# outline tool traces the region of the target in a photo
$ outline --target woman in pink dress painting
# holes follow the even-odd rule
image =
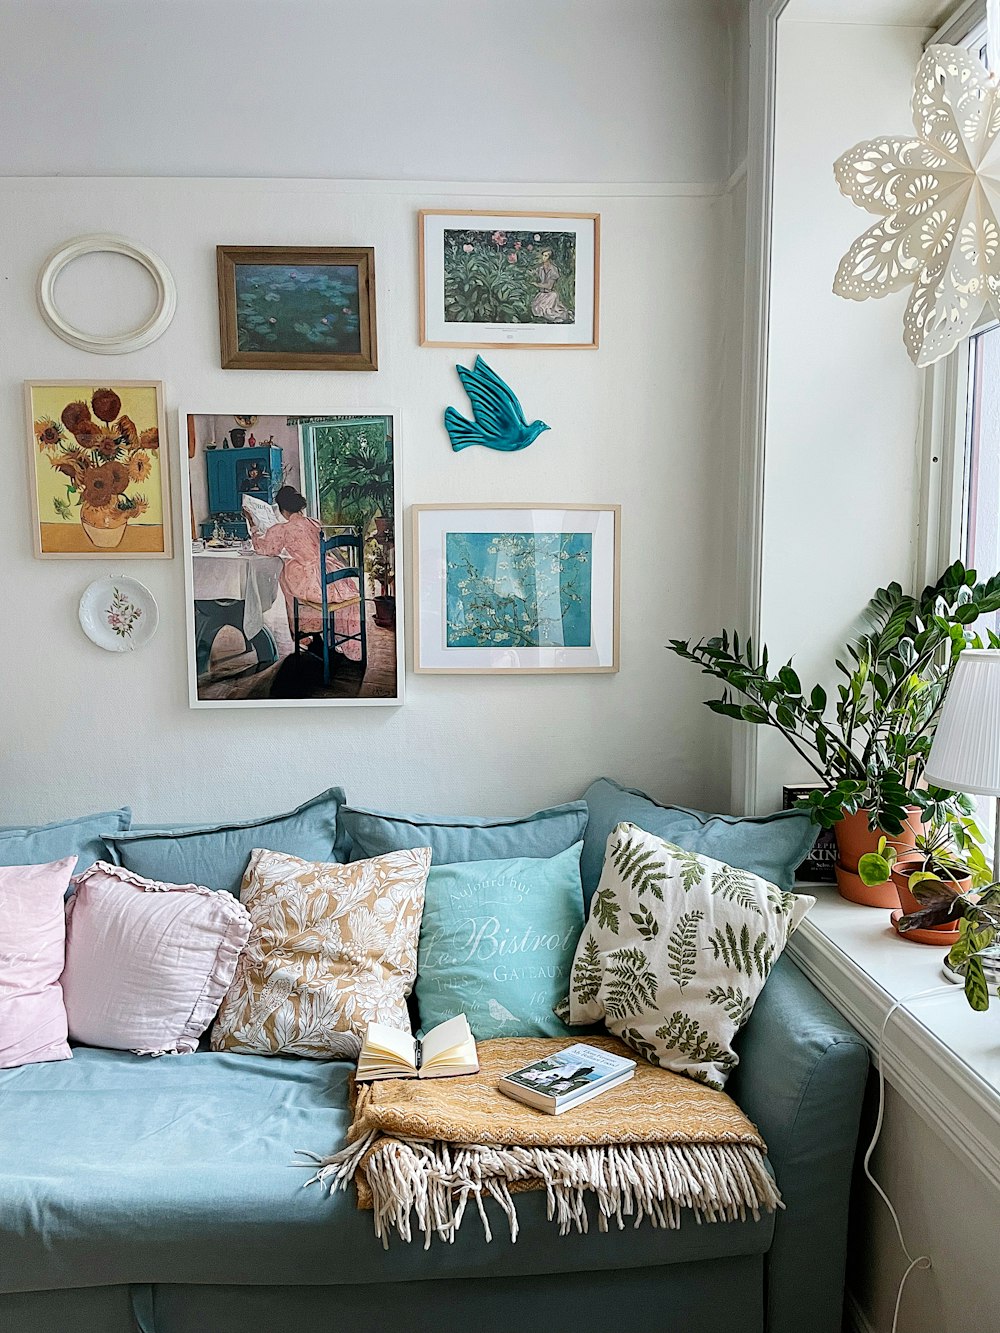
[[[285,522],[275,524],[266,531],[252,534],[252,546],[258,554],[282,558],[283,568],[279,581],[285,600],[290,633],[294,636],[294,599],[299,601],[299,632],[301,644],[322,651],[322,592],[320,578],[320,551],[321,525],[305,514],[306,500],[293,486],[282,486],[275,496],[275,502]],[[360,628],[360,608],[358,578],[346,578],[328,584],[327,593],[331,608],[335,610],[337,634],[358,635]],[[356,638],[337,649],[355,663],[361,659],[361,647]],[[349,567],[336,551],[327,554],[327,570],[332,571]]]

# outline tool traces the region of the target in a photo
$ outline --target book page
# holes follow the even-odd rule
[[[373,1056],[381,1056],[398,1062],[411,1069],[416,1069],[416,1042],[410,1033],[375,1022],[370,1022],[367,1029],[363,1050]]]
[[[474,1048],[472,1036],[466,1016],[462,1014],[439,1024],[426,1034],[422,1040],[422,1066],[426,1067],[436,1062],[440,1063],[452,1054],[460,1054],[474,1061]]]

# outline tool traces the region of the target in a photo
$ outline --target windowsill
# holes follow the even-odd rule
[[[952,985],[947,993],[914,1000],[907,998],[948,984],[941,966],[946,949],[915,944],[899,937],[890,925],[887,912],[851,904],[841,898],[833,885],[798,885],[818,901],[787,945],[790,955],[824,995],[846,1016],[868,1043],[875,1060],[882,1024],[896,999],[907,1001],[890,1019],[882,1051],[886,1080],[955,1151],[967,1156],[977,1170],[986,1172],[1000,1187],[1000,999],[993,997],[989,1012],[980,1015],[969,1008],[960,986]]]

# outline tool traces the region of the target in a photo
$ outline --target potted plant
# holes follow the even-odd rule
[[[912,891],[920,909],[904,916],[897,925],[900,932],[942,926],[953,929],[957,926],[960,936],[947,955],[948,964],[963,976],[966,998],[973,1009],[984,1012],[989,1006],[989,990],[983,963],[983,955],[995,942],[1000,932],[1000,884],[993,883],[977,894],[961,890],[946,880],[928,878],[913,885]]]
[[[991,878],[990,869],[982,850],[982,833],[971,817],[957,814],[951,810],[935,810],[923,830],[916,837],[912,851],[898,852],[884,837],[880,837],[877,850],[860,857],[858,875],[866,886],[875,887],[892,881],[904,917],[919,912],[922,906],[912,890],[925,881],[947,882],[959,893],[988,884]],[[933,924],[930,929],[947,932],[955,930],[952,921]]]
[[[383,628],[394,629],[396,622],[396,611],[394,590],[394,571],[392,555],[392,541],[385,529],[380,534],[378,530],[368,543],[368,570],[379,586],[379,594],[373,598],[375,624]]]
[[[964,818],[972,815],[972,802],[962,794],[925,786],[923,774],[944,692],[963,648],[986,646],[972,628],[981,615],[1000,609],[1000,574],[983,583],[957,561],[917,597],[905,594],[898,582],[877,590],[863,614],[862,631],[836,660],[837,684],[832,702],[821,683],[805,689],[790,660],[772,673],[766,646],[758,653],[751,641],[727,634],[695,643],[673,639],[668,648],[724,684],[723,697],[707,701],[707,706],[720,715],[777,729],[818,776],[822,785],[800,803],[821,827],[834,827],[838,844],[837,881],[843,896],[874,906],[891,907],[896,899],[892,884],[866,885],[857,871],[862,856],[877,851],[881,837],[898,852],[912,849],[922,832],[925,812]],[[1000,637],[988,630],[988,647],[1000,647]]]

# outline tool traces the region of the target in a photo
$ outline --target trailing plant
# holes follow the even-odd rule
[[[727,632],[699,643],[672,639],[668,648],[723,684],[723,697],[706,702],[715,713],[779,731],[819,778],[823,785],[800,803],[822,827],[832,827],[847,813],[867,809],[870,827],[899,835],[909,806],[916,806],[933,822],[970,817],[974,808],[968,796],[923,784],[923,774],[945,690],[961,652],[967,647],[1000,647],[1000,638],[991,629],[984,640],[971,628],[980,617],[1000,609],[1000,574],[978,583],[975,572],[957,561],[917,597],[905,593],[897,582],[877,590],[863,613],[861,630],[834,663],[839,677],[832,700],[821,684],[804,687],[790,660],[772,672],[766,646],[758,652],[752,641]]]
[[[996,940],[1000,931],[1000,884],[993,884],[976,894],[958,891],[951,882],[934,877],[927,877],[911,885],[911,892],[921,906],[919,911],[903,916],[897,925],[901,932],[957,922],[960,937],[948,953],[948,963],[964,974],[966,998],[973,1009],[984,1012],[989,1006],[989,991],[981,956]]]

